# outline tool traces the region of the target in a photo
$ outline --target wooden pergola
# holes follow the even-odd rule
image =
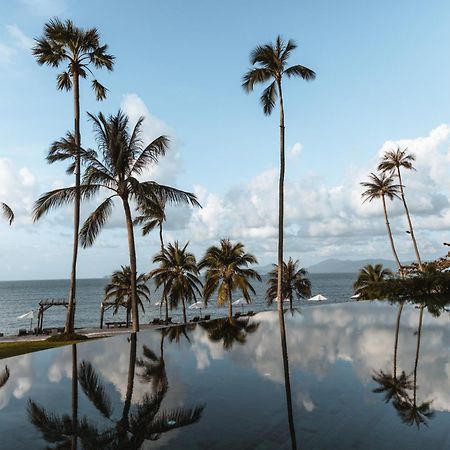
[[[37,328],[38,333],[42,333],[43,327],[44,313],[50,308],[54,306],[63,306],[67,309],[69,304],[68,300],[62,299],[44,299],[39,301],[38,317],[38,321]]]
[[[116,306],[116,302],[115,301],[111,301],[105,300],[107,301],[102,301],[100,307],[100,329],[103,329],[104,315],[105,312],[115,306]],[[126,325],[128,328],[129,320],[128,311],[127,312]],[[125,304],[121,304],[119,305],[123,307],[126,309],[126,305]]]

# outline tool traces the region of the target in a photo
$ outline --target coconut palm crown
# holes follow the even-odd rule
[[[6,203],[0,202],[0,207],[1,213],[9,223],[9,225],[11,225],[15,218],[13,210],[9,207]]]
[[[181,302],[182,306],[184,323],[187,321],[186,314],[186,303],[195,303],[197,296],[201,297],[201,291],[202,283],[198,277],[199,272],[195,256],[187,250],[188,243],[181,248],[176,240],[173,244],[171,243],[160,253],[155,256],[153,260],[154,263],[159,263],[159,267],[153,270],[149,273],[149,277],[153,278],[157,288],[163,286],[163,296],[170,304],[171,308],[176,308]]]
[[[401,169],[412,170],[416,170],[413,165],[416,158],[414,154],[408,152],[408,148],[402,149],[398,146],[397,149],[386,151],[382,158],[382,160],[378,167],[378,170],[392,175],[394,174],[398,176],[401,196],[409,226],[409,231],[413,244],[417,260],[420,270],[423,270],[423,266],[414,232],[412,221],[406,201],[403,182],[402,181]]]
[[[81,197],[86,200],[93,197],[101,191],[106,192],[107,196],[85,222],[80,232],[80,240],[83,247],[91,246],[112,213],[115,197],[120,200],[124,210],[127,228],[130,257],[130,267],[132,274],[131,307],[132,311],[133,331],[139,331],[138,306],[136,292],[136,255],[132,216],[130,202],[145,203],[146,198],[155,196],[173,204],[186,203],[196,206],[200,206],[194,194],[150,181],[140,181],[143,171],[152,164],[156,164],[160,157],[164,156],[168,148],[169,139],[165,136],[160,136],[147,145],[143,142],[141,132],[143,117],[139,119],[134,127],[130,129],[128,117],[120,111],[115,115],[107,117],[100,113],[96,116],[91,114],[89,116],[93,123],[100,155],[95,152],[86,152],[85,162],[87,166],[80,189]],[[40,197],[35,205],[34,216],[38,218],[53,208],[72,202],[75,197],[76,186],[53,190]]]
[[[205,255],[199,264],[199,270],[206,269],[205,280],[203,291],[204,300],[206,304],[217,290],[217,305],[224,305],[228,303],[229,309],[229,319],[231,320],[233,316],[232,307],[232,297],[233,291],[237,290],[241,292],[247,303],[251,303],[251,294],[255,295],[255,291],[248,279],[256,279],[261,281],[260,275],[254,270],[247,266],[258,263],[254,255],[245,252],[244,245],[239,242],[234,244],[228,239],[222,239],[219,246],[212,246],[208,248]]]
[[[307,273],[306,269],[299,267],[299,260],[294,261],[291,257],[288,262],[284,262],[283,275],[283,289],[282,298],[290,300],[290,305],[291,309],[294,296],[299,299],[304,298],[308,298],[311,294],[311,282],[307,277]],[[277,265],[274,265],[274,269],[269,273],[268,288],[266,292],[266,298],[268,305],[271,305],[277,297],[277,289],[278,269]]]
[[[366,190],[361,194],[364,199],[364,203],[367,201],[371,202],[375,199],[382,199],[383,208],[387,230],[393,254],[400,272],[403,270],[396,250],[390,225],[389,223],[386,202],[386,196],[390,201],[395,198],[399,198],[400,185],[394,183],[394,179],[392,175],[382,173],[378,175],[371,173],[369,177],[369,181],[360,183]]]

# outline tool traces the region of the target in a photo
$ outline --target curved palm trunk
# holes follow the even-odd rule
[[[414,232],[412,221],[409,212],[405,197],[403,185],[401,176],[401,172],[399,167],[397,167],[397,171],[401,192],[402,201],[404,206],[405,211],[408,222],[410,234],[413,244],[418,264],[419,264],[419,268],[422,272],[423,267]]]
[[[126,218],[127,230],[128,234],[129,254],[130,259],[131,279],[131,302],[132,324],[133,332],[139,331],[139,325],[138,306],[136,284],[136,278],[137,268],[136,255],[134,235],[133,224],[130,207],[128,201],[126,197],[122,198]]]
[[[397,353],[398,349],[399,331],[400,322],[402,311],[404,305],[403,301],[399,307],[396,323],[396,332],[395,336],[394,353],[393,372],[394,380],[397,380]]]
[[[71,450],[77,450],[78,434],[78,377],[77,354],[77,349],[76,345],[72,345],[72,422],[73,430]]]
[[[185,303],[185,299],[186,298],[182,297],[182,301],[183,317],[184,323],[187,323],[186,308]]]
[[[388,218],[388,216],[386,202],[384,195],[383,194],[382,199],[383,207],[388,234],[390,241],[392,251],[398,267],[399,272],[401,273],[402,271],[402,266],[398,257],[395,247],[392,233]]]
[[[233,318],[233,311],[232,298],[232,294],[230,286],[228,286],[229,295],[228,293],[229,299],[229,320],[231,321]]]
[[[78,249],[79,230],[80,222],[80,195],[81,173],[80,148],[81,142],[79,118],[80,116],[79,91],[79,75],[75,71],[72,77],[73,89],[74,111],[74,132],[75,144],[77,148],[77,152],[75,160],[75,190],[74,213],[74,223],[73,246],[71,273],[67,315],[65,325],[65,332],[70,333],[74,332],[75,311],[76,287],[76,276]]]
[[[165,306],[165,319],[167,323],[168,321],[169,313],[167,297],[165,294],[165,281],[163,284],[163,295],[161,301],[161,307],[163,302]],[[163,229],[162,222],[160,222],[159,227],[159,233],[161,249],[161,254],[163,254],[164,250]]]

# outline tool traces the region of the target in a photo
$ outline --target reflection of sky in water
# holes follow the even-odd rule
[[[307,308],[300,313],[286,315],[287,338],[297,441],[300,448],[425,448],[436,449],[450,447],[448,426],[450,406],[450,320],[448,312],[436,319],[425,312],[417,374],[417,402],[431,401],[435,416],[421,430],[402,424],[391,403],[385,405],[382,395],[371,392],[377,386],[371,378],[375,371],[392,372],[397,307],[379,303],[352,303]],[[206,330],[199,326],[188,332],[190,342],[182,335],[178,344],[164,337],[164,355],[169,387],[162,404],[163,409],[206,403],[206,407],[199,423],[165,433],[159,441],[146,443],[143,448],[289,448],[289,441],[278,319],[276,312],[260,313],[251,320],[261,323],[256,331],[245,336],[244,342],[234,344],[230,350],[225,350],[222,342],[211,342]],[[29,397],[52,412],[71,414],[72,349],[68,347],[5,360],[11,372],[10,379],[0,391],[0,424],[5,448],[38,448],[46,446],[28,419],[26,410]],[[115,417],[119,416],[126,396],[130,344],[125,335],[78,345],[78,362],[89,361],[97,371],[112,401]],[[398,372],[412,373],[415,363],[419,310],[406,305],[402,312],[398,349]],[[107,421],[101,417],[80,389],[79,416],[86,416],[99,427],[106,426]],[[160,355],[161,335],[157,332],[145,332],[138,335],[138,358],[142,357],[143,343]],[[152,387],[136,374],[131,407],[135,409],[146,393],[151,393]]]

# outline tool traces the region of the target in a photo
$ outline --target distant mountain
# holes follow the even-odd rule
[[[356,273],[364,266],[368,264],[382,264],[385,268],[389,268],[394,271],[396,270],[396,265],[394,261],[380,258],[378,259],[351,260],[328,259],[318,263],[310,266],[307,270],[311,273]]]

